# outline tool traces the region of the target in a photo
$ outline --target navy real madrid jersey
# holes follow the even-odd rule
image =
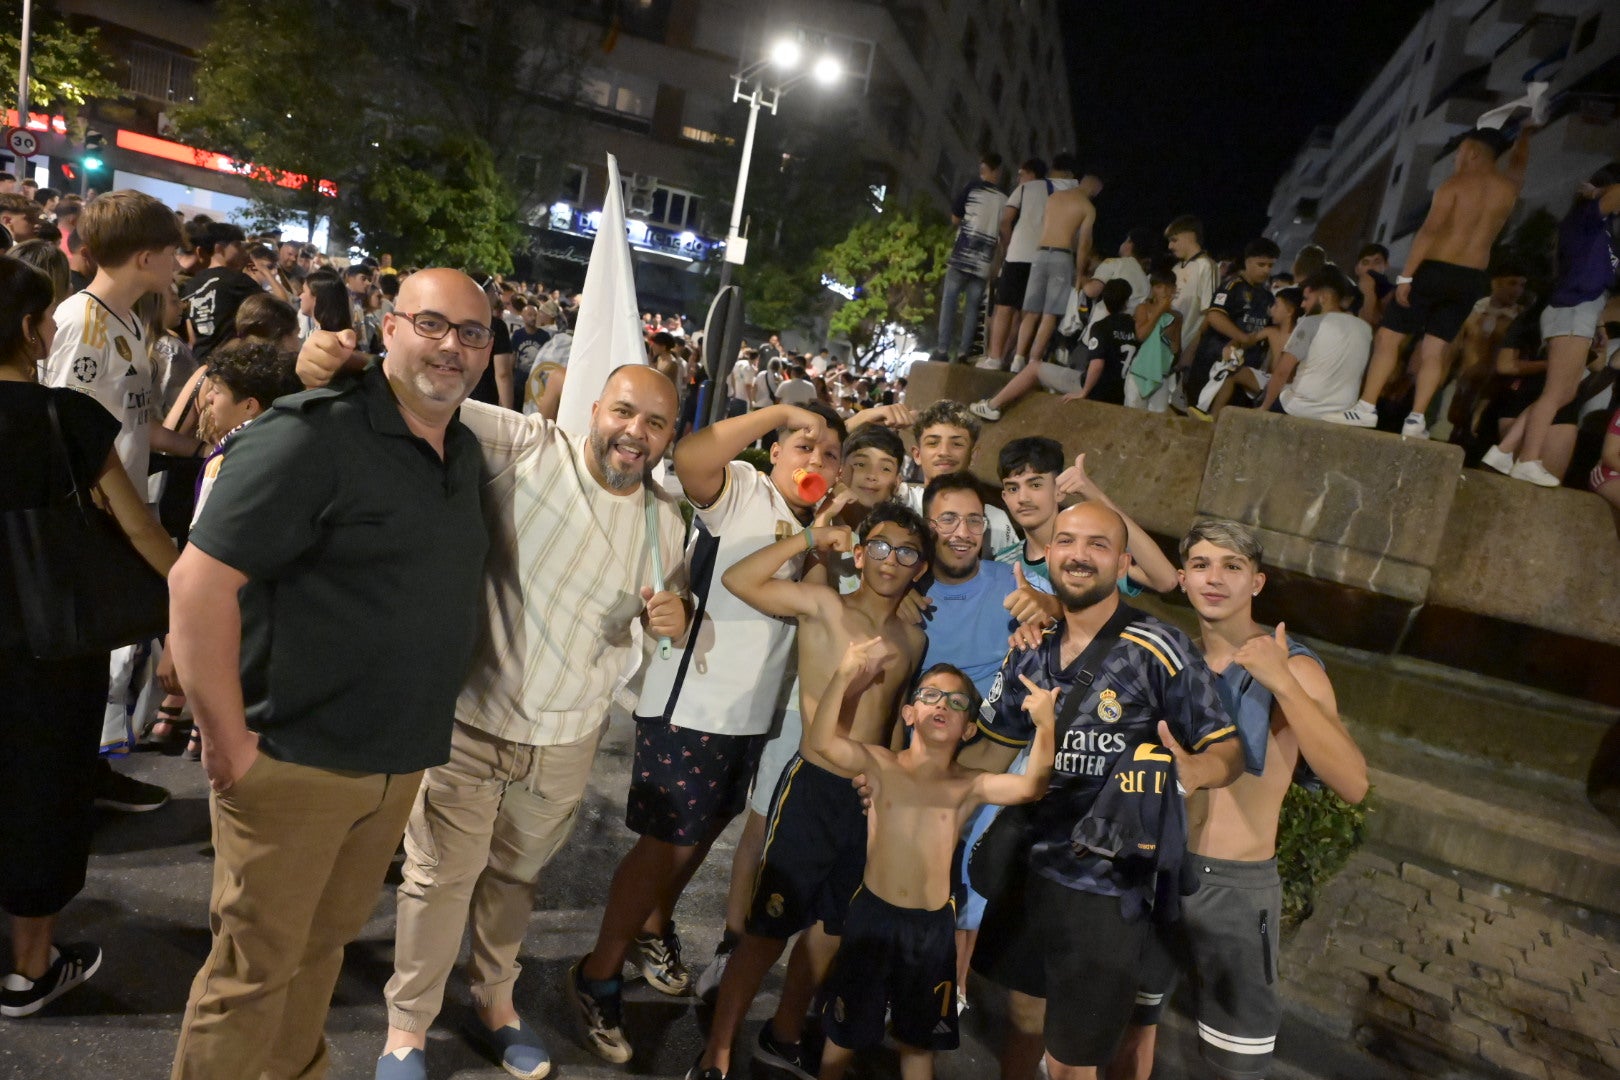
[[[1069,843],[1075,825],[1088,813],[1122,755],[1139,743],[1158,740],[1157,723],[1165,719],[1176,739],[1194,754],[1238,733],[1217,689],[1215,678],[1184,632],[1121,603],[1124,624],[1113,647],[1094,669],[1090,685],[1078,683],[1079,663],[1061,667],[1060,653],[1063,622],[1046,634],[1038,648],[1010,654],[981,716],[981,731],[989,738],[1007,745],[1024,746],[1033,738],[1033,726],[1022,707],[1026,692],[1018,675],[1025,675],[1040,687],[1060,687],[1055,757],[1049,790],[1035,808],[1032,866],[1040,873],[1070,887],[1107,895],[1120,895],[1127,883],[1115,881],[1109,860],[1097,855],[1077,856]],[[1077,708],[1063,697],[1068,693],[1085,694]]]

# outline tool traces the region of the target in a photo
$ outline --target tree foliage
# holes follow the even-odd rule
[[[512,269],[512,251],[522,237],[516,223],[516,201],[499,176],[489,146],[472,135],[452,135],[430,142],[411,137],[392,141],[379,161],[369,170],[361,191],[358,218],[366,223],[365,245],[376,252],[387,251],[404,263],[478,268],[504,274]]]
[[[117,96],[118,88],[110,76],[111,64],[99,48],[97,31],[93,28],[81,32],[71,29],[49,3],[38,0],[33,5],[31,29],[29,95],[31,112],[82,106],[92,99]],[[0,98],[8,108],[16,108],[22,8],[21,0],[0,0]]]
[[[328,0],[220,0],[214,31],[201,56],[196,104],[177,110],[176,120],[186,137],[278,173],[283,171],[308,178],[302,188],[256,187],[259,218],[331,216],[338,233],[388,239],[395,254],[482,250],[517,243],[521,236],[510,226],[522,205],[546,202],[567,158],[554,149],[565,144],[578,72],[587,53],[565,19],[546,18],[542,5],[501,5],[492,0],[419,0],[409,7]],[[441,227],[451,211],[468,214],[465,227],[488,235],[458,237]],[[321,179],[336,181],[340,197],[328,200],[315,189]],[[489,268],[509,264],[510,255],[479,260]],[[457,160],[434,160],[443,147],[455,152]],[[500,228],[490,232],[493,210],[504,214]],[[428,229],[420,238],[403,230]]]
[[[920,328],[937,310],[939,289],[953,237],[947,219],[927,206],[918,202],[905,209],[890,203],[881,214],[853,225],[844,239],[825,252],[826,271],[840,282],[856,287],[856,297],[842,304],[829,321],[831,331],[846,335],[858,350],[866,350],[890,325],[908,329]]]
[[[1315,897],[1320,888],[1341,869],[1365,840],[1367,807],[1346,803],[1329,790],[1310,790],[1294,784],[1287,793],[1280,813],[1277,843],[1277,865],[1283,888],[1282,919],[1285,925],[1295,926],[1310,915]]]

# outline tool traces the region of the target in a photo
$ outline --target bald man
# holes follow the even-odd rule
[[[1181,631],[1122,603],[1117,585],[1130,567],[1126,524],[1116,510],[1088,501],[1060,512],[1046,554],[1051,583],[1064,615],[1032,650],[1011,653],[981,713],[980,728],[989,739],[1017,748],[1029,745],[1034,731],[1022,708],[1026,692],[1020,674],[1044,689],[1059,689],[1055,760],[1049,788],[1034,812],[1027,880],[990,898],[973,956],[973,971],[1009,989],[1009,1030],[1001,1062],[1004,1080],[1033,1080],[1044,1049],[1052,1080],[1090,1080],[1107,1061],[1129,1021],[1137,995],[1142,949],[1151,932],[1155,894],[1153,873],[1073,845],[1080,822],[1099,824],[1091,815],[1105,794],[1138,794],[1136,762],[1171,763],[1185,793],[1230,784],[1242,769],[1242,749],[1199,652]],[[1106,828],[1127,829],[1130,815],[1147,815],[1149,808],[1134,804],[1099,823]],[[1178,852],[1185,847],[1185,817],[1179,839],[1158,832],[1151,838]],[[1063,1007],[1046,1011],[1048,997],[1061,1001]]]
[[[481,1024],[469,1030],[475,1042],[516,1077],[539,1078],[550,1070],[549,1052],[512,1006],[519,954],[540,872],[566,839],[586,785],[612,697],[657,639],[684,635],[684,521],[674,500],[645,478],[674,436],[678,405],[674,384],[652,367],[633,363],[610,373],[583,437],[571,437],[545,418],[468,402],[460,415],[482,447],[486,473],[485,508],[493,544],[485,581],[485,621],[472,671],[456,703],[449,763],[428,770],[405,831],[406,861],[398,897],[395,973],[386,990],[390,1028],[375,1075],[382,1080],[426,1078],[424,1047],[469,920],[473,945],[469,976]],[[350,361],[341,336],[316,334],[301,351],[299,369],[306,383],[322,383]]]
[[[478,442],[454,414],[490,360],[490,309],[474,282],[455,271],[434,271],[413,277],[382,329],[388,358],[344,385],[285,397],[231,442],[191,541],[171,574],[171,648],[203,735],[215,861],[210,907],[211,951],[190,991],[172,1074],[176,1080],[324,1076],[328,1063],[323,1026],[346,946],[363,929],[426,769],[448,759],[454,710],[479,638],[479,603],[489,542],[481,501],[484,473]]]

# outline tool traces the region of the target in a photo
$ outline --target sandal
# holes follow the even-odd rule
[[[160,704],[157,709],[157,718],[143,731],[141,741],[164,745],[175,741],[191,724],[184,716],[184,705]]]
[[[193,761],[200,761],[202,754],[202,739],[200,728],[192,725],[183,754],[185,759]]]

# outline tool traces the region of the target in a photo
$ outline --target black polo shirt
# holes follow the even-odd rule
[[[251,578],[242,591],[242,681],[248,726],[261,735],[261,748],[280,760],[318,767],[374,773],[408,773],[447,761],[455,701],[468,673],[477,635],[488,536],[480,506],[482,459],[476,438],[456,420],[445,433],[445,458],[408,430],[386,378],[375,364],[356,380],[283,398],[232,440],[190,543]]]

